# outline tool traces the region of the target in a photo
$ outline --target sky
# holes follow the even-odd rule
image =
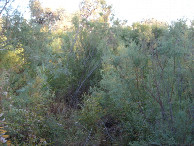
[[[127,20],[128,24],[132,24],[134,22],[141,21],[147,19],[152,18],[156,19],[160,21],[164,21],[169,23],[172,21],[176,21],[177,19],[186,18],[184,19],[194,20],[194,0],[106,0],[107,4],[108,4],[112,5],[113,9],[113,14],[121,20]],[[63,8],[67,11],[71,13],[72,13],[79,9],[79,3],[83,0],[39,0],[41,1],[43,6],[45,7],[49,7],[53,9],[59,8]],[[28,5],[28,0],[15,0],[16,5],[22,7],[20,8],[24,10],[24,6]],[[28,15],[27,9],[25,15]]]

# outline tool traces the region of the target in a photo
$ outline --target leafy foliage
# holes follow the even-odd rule
[[[0,86],[1,108],[4,114],[7,124],[6,130],[12,143],[16,145],[117,145],[192,145],[193,96],[193,23],[189,27],[184,20],[180,20],[171,24],[171,25],[153,20],[148,20],[142,23],[136,22],[132,26],[128,26],[118,20],[111,19],[110,23],[111,6],[108,6],[105,1],[98,0],[94,1],[84,0],[80,6],[80,11],[72,16],[71,24],[64,24],[64,29],[58,27],[57,23],[63,24],[63,19],[65,15],[63,10],[54,11],[42,8],[40,1],[30,0],[31,18],[28,22],[17,11],[1,18],[0,41]]]

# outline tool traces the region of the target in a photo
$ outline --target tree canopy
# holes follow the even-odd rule
[[[10,7],[6,9],[9,2],[6,0],[4,4],[0,9],[0,128],[0,142],[9,145],[133,145],[193,145],[193,123],[194,107],[193,103],[194,91],[194,66],[193,60],[194,50],[193,46],[194,30],[193,20],[189,27],[185,20],[181,19],[169,24],[152,19],[127,25],[124,21],[114,18],[111,6],[107,5],[105,0],[82,0],[79,11],[71,15],[66,13],[63,9],[54,10],[43,8],[39,0],[30,0],[31,17],[28,21],[17,10],[13,11]]]

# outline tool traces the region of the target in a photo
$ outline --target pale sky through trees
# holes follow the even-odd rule
[[[110,3],[113,7],[113,11],[116,17],[117,17],[122,20],[128,20],[129,25],[130,24],[137,21],[142,21],[143,19],[154,18],[161,21],[165,21],[169,22],[174,21],[181,18],[187,18],[190,20],[194,19],[194,0],[106,0],[109,5]],[[79,3],[83,0],[40,0],[42,3],[44,7],[49,7],[54,9],[59,8],[63,8],[69,12],[75,12],[79,7]],[[19,6],[23,7],[23,6],[28,4],[28,0],[15,0],[15,1]]]

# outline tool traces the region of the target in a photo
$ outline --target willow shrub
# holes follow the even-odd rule
[[[140,144],[192,144],[192,101],[192,78],[191,74],[192,70],[192,44],[192,39],[191,37],[192,29],[187,26],[184,21],[181,20],[170,25],[166,29],[162,28],[162,33],[159,28],[148,26],[139,33],[146,36],[146,41],[142,37],[136,38],[140,40],[134,42],[132,37],[129,44],[129,45],[120,46],[117,54],[109,52],[104,57],[104,65],[102,71],[103,78],[100,82],[99,87],[91,89],[91,97],[87,99],[81,113],[82,120],[84,120],[86,127],[96,129],[102,129],[100,134],[105,135],[107,140],[113,143],[137,145]],[[157,29],[160,35],[156,35]],[[130,29],[127,31],[136,31]],[[102,122],[105,124],[98,124]]]

